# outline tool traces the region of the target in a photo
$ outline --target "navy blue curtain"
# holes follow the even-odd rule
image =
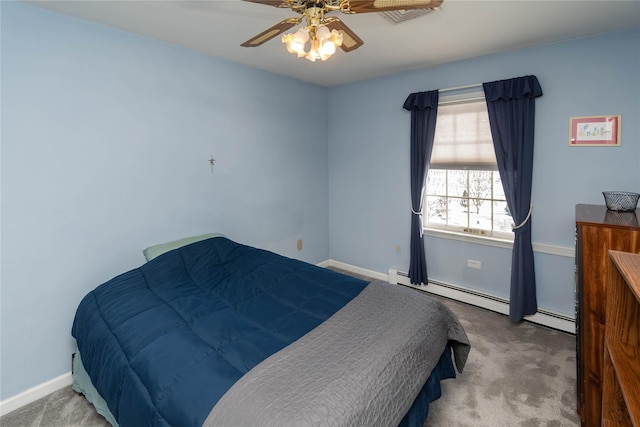
[[[524,316],[536,313],[537,307],[536,288],[533,251],[531,241],[531,196],[534,138],[535,98],[543,94],[536,76],[526,76],[483,84],[498,167],[505,193],[508,207],[515,223],[512,262],[510,296],[510,320],[519,322]]]
[[[411,234],[409,279],[412,284],[427,284],[428,280],[423,238],[422,215],[422,201],[423,190],[433,147],[439,95],[437,90],[425,92],[413,93],[408,96],[402,108],[411,112],[411,143],[410,154],[411,200]]]

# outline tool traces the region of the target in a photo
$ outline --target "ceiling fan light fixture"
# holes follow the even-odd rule
[[[318,24],[315,28],[310,26],[301,28],[294,34],[290,33],[282,35],[282,41],[285,45],[288,52],[295,54],[299,57],[304,57],[309,61],[314,62],[318,59],[325,61],[331,57],[342,44],[343,40],[343,36],[341,32],[336,30],[330,30],[325,24]],[[310,48],[308,52],[306,50],[306,43],[310,41]]]

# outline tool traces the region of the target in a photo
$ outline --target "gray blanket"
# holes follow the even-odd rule
[[[256,366],[229,389],[212,410],[203,425],[207,427],[236,426],[397,426],[410,407],[437,363],[448,342],[452,343],[457,370],[461,373],[470,349],[468,338],[456,316],[443,304],[425,294],[407,288],[378,281],[368,285],[361,294],[317,328]]]

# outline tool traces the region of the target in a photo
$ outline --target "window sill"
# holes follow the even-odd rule
[[[481,236],[470,234],[438,229],[430,229],[424,228],[424,235],[428,236],[460,241],[496,247],[508,249],[512,249],[513,245],[513,241],[511,240],[493,237]]]

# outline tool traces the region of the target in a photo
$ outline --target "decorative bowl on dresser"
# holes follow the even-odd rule
[[[636,253],[640,253],[640,209],[633,212],[616,212],[609,210],[603,205],[590,205],[580,204],[575,206],[576,220],[576,317],[578,401],[577,408],[583,426],[600,426],[602,417],[602,404],[604,349],[606,314],[606,285],[609,260],[608,250]]]

